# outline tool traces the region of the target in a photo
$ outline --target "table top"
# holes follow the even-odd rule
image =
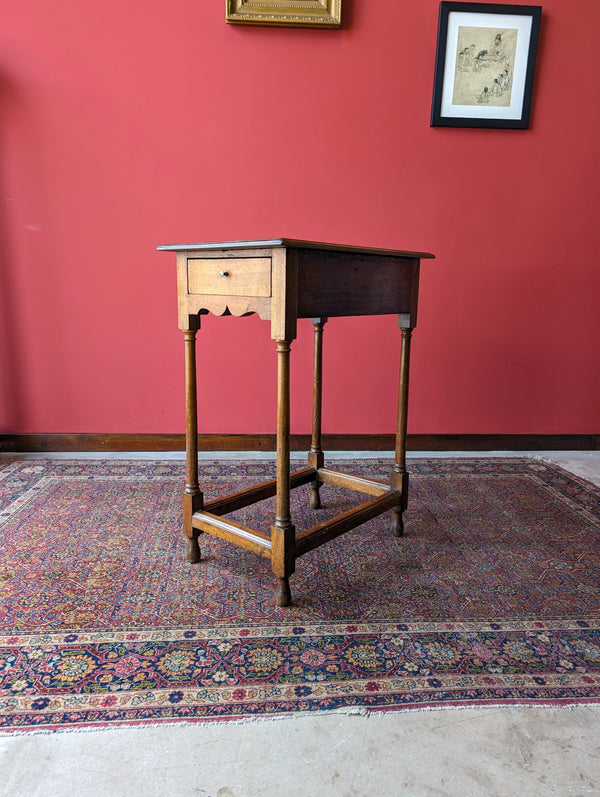
[[[261,240],[195,243],[162,245],[157,247],[158,251],[179,251],[237,249],[266,248],[282,247],[325,250],[352,253],[373,254],[386,256],[405,257],[425,259],[434,259],[435,255],[428,253],[389,249],[327,243],[285,238],[274,238]]]

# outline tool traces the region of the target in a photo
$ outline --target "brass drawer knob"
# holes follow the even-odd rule
[[[220,272],[220,276],[227,277],[229,276],[229,272],[225,270],[221,270]]]

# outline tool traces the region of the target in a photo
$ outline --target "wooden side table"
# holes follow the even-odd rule
[[[392,533],[399,537],[403,532],[402,514],[407,505],[409,476],[406,467],[406,438],[410,341],[416,323],[420,259],[433,258],[431,254],[336,245],[286,239],[160,246],[159,250],[177,252],[178,318],[186,343],[186,485],[183,500],[183,530],[188,539],[188,560],[194,562],[200,561],[199,535],[205,531],[270,559],[279,583],[275,598],[281,607],[291,602],[289,579],[298,557],[390,509],[393,513]],[[201,314],[245,316],[254,313],[271,322],[271,337],[276,341],[278,368],[277,411],[277,456],[276,479],[205,504],[198,480],[198,456],[195,341]],[[397,314],[402,336],[395,457],[389,481],[361,478],[325,468],[321,440],[322,353],[323,329],[328,317]],[[290,417],[289,366],[291,342],[296,338],[297,318],[310,318],[314,325],[314,376],[312,441],[306,468],[290,473]],[[311,487],[311,507],[320,508],[320,484],[329,483],[363,493],[371,497],[358,506],[297,535],[290,514],[290,490],[306,483]],[[276,495],[276,516],[269,532],[249,528],[224,517],[230,512]]]

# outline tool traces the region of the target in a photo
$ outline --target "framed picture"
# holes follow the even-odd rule
[[[341,10],[342,0],[226,0],[226,22],[231,23],[257,25],[273,25],[304,26],[322,28],[338,28],[341,24]]]
[[[538,6],[452,2],[440,2],[440,9],[431,122],[431,126],[510,128],[527,129],[529,123],[536,55],[542,8]]]

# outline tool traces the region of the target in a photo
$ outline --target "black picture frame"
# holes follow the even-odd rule
[[[542,6],[453,2],[442,1],[440,5],[431,120],[431,126],[526,129],[529,125],[536,58],[542,11]]]

